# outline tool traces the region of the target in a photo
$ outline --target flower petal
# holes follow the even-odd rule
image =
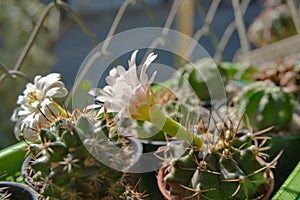
[[[56,98],[57,96],[57,98],[61,97],[65,97],[68,93],[67,89],[63,87],[55,87],[50,89],[45,93],[45,97],[51,97]]]
[[[136,50],[132,53],[131,58],[128,62],[129,68],[134,67],[136,68],[136,56],[138,52],[138,50]]]

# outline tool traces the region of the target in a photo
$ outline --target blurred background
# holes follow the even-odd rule
[[[258,62],[262,60],[270,60],[290,53],[299,51],[300,46],[298,34],[300,29],[298,1],[294,0],[198,0],[69,0],[62,2],[67,4],[67,9],[60,7],[48,7],[52,1],[40,0],[0,0],[0,138],[0,150],[16,142],[13,133],[13,124],[10,119],[17,97],[23,90],[27,81],[32,79],[35,74],[46,74],[50,72],[59,72],[68,89],[72,88],[77,71],[85,57],[95,47],[95,40],[100,43],[110,34],[115,34],[130,29],[142,27],[163,27],[177,30],[193,38],[201,44],[216,61],[232,61],[241,60],[245,62]],[[34,29],[36,24],[40,24],[37,35],[30,39],[35,39],[27,53],[23,51]],[[163,57],[168,64],[175,67],[176,63],[174,58]],[[83,28],[90,30],[92,38],[87,35]],[[19,72],[25,73],[26,77],[18,76]],[[180,48],[186,48],[184,41]],[[72,9],[75,15],[67,10]],[[77,16],[82,20],[76,21]],[[84,26],[77,23],[82,22]]]

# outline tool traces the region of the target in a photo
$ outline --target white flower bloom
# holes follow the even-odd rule
[[[123,66],[118,66],[110,71],[109,76],[105,78],[108,84],[102,89],[98,88],[90,90],[89,94],[96,97],[96,100],[103,103],[108,112],[118,112],[118,118],[125,117],[132,117],[138,119],[141,113],[137,112],[141,106],[151,106],[154,102],[151,91],[150,86],[153,81],[155,77],[157,72],[154,72],[150,78],[147,77],[146,71],[151,63],[156,59],[157,55],[150,53],[142,65],[141,70],[139,75],[137,74],[136,57],[138,50],[133,52],[130,60],[128,62],[129,68],[127,72]]]
[[[17,102],[20,106],[14,110],[11,120],[17,122],[14,131],[16,136],[18,139],[21,135],[27,139],[31,140],[34,136],[35,130],[37,130],[42,123],[46,123],[47,120],[51,119],[53,114],[57,114],[59,112],[54,104],[53,98],[66,96],[68,92],[64,85],[64,83],[60,81],[61,76],[57,73],[52,73],[44,77],[39,75],[34,78],[34,83],[28,83],[25,90],[23,91],[23,95],[19,95]]]

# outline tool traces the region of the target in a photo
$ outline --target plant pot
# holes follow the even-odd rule
[[[164,180],[165,177],[168,173],[167,166],[163,167],[158,171],[157,179],[157,182],[159,189],[165,200],[178,200],[183,198],[181,197],[171,195],[169,191],[171,187],[176,188],[176,191],[180,190],[182,187],[180,184],[176,183],[169,183]],[[274,177],[272,171],[270,171],[264,175],[266,176],[264,177],[268,178],[269,182],[269,184],[263,185],[259,188],[259,191],[257,191],[258,196],[259,196],[263,195],[262,200],[268,200],[270,197],[274,188]],[[188,198],[192,200],[194,199],[198,199],[197,195],[196,197],[192,198]]]
[[[10,194],[9,199],[16,200],[38,200],[38,196],[34,190],[30,187],[24,184],[14,182],[10,182],[4,181],[2,182],[0,182],[0,188],[6,188],[7,192]]]

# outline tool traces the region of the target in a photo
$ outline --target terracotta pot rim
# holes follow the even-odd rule
[[[163,167],[159,169],[157,177],[157,181],[158,187],[161,193],[164,197],[167,200],[173,200],[173,199],[169,193],[167,191],[166,187],[165,187],[167,183],[163,180],[167,173],[168,173],[166,170],[168,166],[163,166]],[[263,196],[262,200],[268,200],[270,197],[274,189],[275,182],[274,179],[274,175],[272,171],[270,169],[269,171],[265,173],[265,177],[269,180],[269,184],[265,184],[268,185],[268,189],[264,196]],[[262,159],[260,158],[257,159],[260,161],[262,161]],[[261,185],[264,186],[266,185]]]
[[[8,181],[0,181],[0,187],[8,187],[13,188],[10,190],[13,190],[18,193],[20,193],[20,197],[21,195],[23,200],[25,198],[27,199],[29,198],[31,200],[38,200],[38,194],[29,186],[21,183]],[[19,199],[18,197],[17,199]]]

